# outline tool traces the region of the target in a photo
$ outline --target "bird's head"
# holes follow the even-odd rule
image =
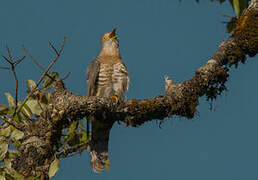
[[[116,33],[116,28],[115,28],[110,32],[108,32],[103,35],[101,39],[101,49],[102,53],[103,53],[107,55],[111,55],[115,53],[119,53],[118,46],[119,46],[119,42],[117,37],[118,37]]]
[[[104,42],[117,40],[117,36],[118,37],[116,33],[116,28],[115,28],[110,32],[108,32],[103,35],[101,39],[101,42],[104,43]]]

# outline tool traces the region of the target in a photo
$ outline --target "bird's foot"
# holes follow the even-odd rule
[[[118,96],[110,96],[110,98],[116,102],[116,105],[119,101],[119,100]]]

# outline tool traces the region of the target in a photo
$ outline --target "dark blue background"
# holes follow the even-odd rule
[[[25,55],[20,45],[24,44],[45,68],[55,55],[48,46],[48,40],[54,42],[57,47],[66,34],[67,42],[62,56],[53,68],[63,76],[68,72],[72,72],[70,76],[65,82],[68,89],[77,94],[86,94],[85,69],[92,59],[97,56],[100,46],[99,42],[101,35],[114,27],[118,27],[121,54],[130,74],[131,80],[130,89],[127,94],[127,98],[148,98],[164,92],[164,74],[168,75],[177,82],[181,82],[190,78],[196,69],[205,63],[213,54],[222,40],[227,39],[229,35],[225,33],[225,25],[220,22],[230,19],[222,18],[222,14],[235,15],[229,3],[220,4],[204,1],[198,4],[193,0],[174,1],[164,0],[138,0],[122,1],[117,0],[101,1],[79,0],[75,1],[63,0],[14,0],[1,2],[0,11],[1,24],[0,33],[0,50],[2,54],[6,53],[4,47],[7,42],[16,56]],[[110,171],[100,174],[93,173],[90,167],[88,153],[60,161],[60,169],[54,179],[58,180],[103,179],[109,180],[120,179],[129,180],[146,179],[150,180],[165,179],[187,180],[191,179],[202,180],[254,180],[258,179],[258,144],[257,140],[258,134],[257,128],[258,124],[256,111],[258,106],[257,95],[258,86],[257,81],[257,57],[248,60],[246,65],[240,65],[238,69],[232,68],[227,86],[229,90],[212,103],[213,109],[209,111],[209,104],[204,98],[200,98],[199,116],[191,120],[175,117],[171,119],[167,119],[160,130],[155,120],[138,128],[126,128],[122,125],[116,124],[112,130],[110,141],[110,154],[111,162]],[[25,97],[25,83],[27,79],[39,80],[41,72],[28,57],[17,69],[20,82],[20,99]],[[11,72],[0,70],[0,103],[6,103],[4,92],[10,92],[14,95],[15,84]],[[5,65],[5,61],[0,61],[1,66]]]

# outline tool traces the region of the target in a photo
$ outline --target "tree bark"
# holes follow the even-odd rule
[[[74,94],[67,90],[62,80],[57,81],[54,86],[54,91],[51,96],[51,103],[48,104],[47,109],[37,120],[32,122],[27,129],[21,145],[18,149],[19,153],[12,162],[12,167],[17,171],[27,177],[33,175],[43,174],[47,177],[50,164],[54,159],[58,149],[63,145],[60,142],[62,130],[68,127],[73,122],[88,116],[98,116],[101,123],[113,123],[105,120],[112,119],[123,122],[128,126],[137,127],[148,121],[159,119],[162,120],[167,117],[171,117],[174,115],[185,117],[190,119],[194,117],[196,113],[196,108],[199,103],[198,98],[204,96],[210,100],[216,99],[217,96],[227,89],[225,84],[229,77],[228,70],[233,65],[237,66],[240,62],[245,63],[247,54],[251,57],[256,55],[258,51],[258,0],[252,0],[247,10],[239,17],[238,22],[233,34],[227,40],[222,41],[218,49],[212,57],[202,66],[197,70],[192,78],[182,83],[178,84],[166,77],[164,94],[148,99],[136,100],[138,99],[130,99],[120,103],[117,103],[108,98],[92,97]]]

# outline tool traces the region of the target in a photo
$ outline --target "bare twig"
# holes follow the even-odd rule
[[[50,47],[54,50],[57,55],[58,53],[58,51],[57,50],[51,42],[49,42]]]
[[[10,70],[10,68],[8,67],[1,67],[0,65],[0,69]]]
[[[12,63],[13,61],[12,57],[10,51],[10,50],[7,44],[6,45],[6,49],[8,53],[9,59]]]
[[[23,56],[23,57],[14,62],[14,64],[15,66],[19,64],[22,60],[24,60],[26,56]]]
[[[41,104],[39,99],[37,97],[37,102],[39,106],[43,113],[44,110]]]
[[[222,16],[226,18],[233,18],[235,16],[231,16],[229,15],[223,14]]]
[[[60,56],[63,50],[65,44],[66,38],[65,36],[64,38],[60,49],[55,57],[49,65],[48,67],[41,76],[36,85],[30,92],[24,100],[20,107],[18,108],[17,113],[19,113],[21,109],[27,101],[29,98],[35,91],[38,87],[39,85],[45,77],[48,72],[50,69],[58,59]]]
[[[8,58],[3,55],[2,56],[4,59],[5,60],[10,64],[14,63],[12,62],[8,59]]]
[[[13,64],[12,66],[12,70],[16,84],[15,95],[15,107],[12,117],[12,120],[15,114],[17,109],[18,97],[18,81],[14,66]]]
[[[18,79],[16,74],[15,67],[17,65],[25,59],[25,56],[21,57],[21,58],[14,62],[9,48],[7,44],[6,45],[6,49],[8,53],[8,57],[10,58],[8,58],[3,55],[1,56],[10,64],[11,68],[8,68],[12,71],[15,81],[16,85],[15,92],[15,106],[14,111],[12,115],[12,120],[14,117],[14,116],[16,113],[18,101]]]
[[[23,44],[22,46],[25,52],[32,60],[43,72],[45,72],[45,68],[41,65],[38,63],[37,59],[33,57],[31,53],[30,54],[29,50],[27,50],[24,46]],[[47,76],[54,81],[55,79],[50,76],[47,74],[45,75]]]
[[[162,119],[175,115],[189,118],[193,118],[196,113],[196,108],[199,104],[199,97],[206,95],[210,99],[214,99],[224,91],[226,90],[225,83],[228,79],[228,68],[224,68],[229,64],[229,60],[233,59],[239,62],[243,56],[247,55],[249,44],[246,48],[247,52],[240,50],[245,44],[245,38],[240,38],[248,36],[248,38],[255,39],[255,33],[251,33],[245,29],[253,29],[248,26],[254,27],[253,21],[248,21],[244,18],[247,23],[243,25],[241,36],[234,35],[221,43],[219,48],[213,56],[209,59],[207,63],[198,69],[193,77],[180,84],[166,81],[167,90],[164,95],[159,95],[153,98],[140,100],[132,99],[127,100],[117,105],[109,98],[82,96],[74,94],[65,89],[64,84],[60,81],[56,85],[51,101],[53,106],[49,106],[49,109],[54,111],[57,110],[59,115],[64,109],[65,113],[62,116],[53,122],[54,118],[45,110],[47,118],[38,118],[35,127],[31,126],[33,131],[32,138],[28,144],[29,141],[24,140],[19,149],[19,155],[15,157],[12,165],[16,171],[27,176],[34,175],[32,172],[48,173],[49,165],[55,155],[59,158],[69,157],[79,153],[87,148],[87,142],[67,148],[63,145],[60,149],[59,143],[62,139],[61,133],[73,122],[85,116],[96,115],[96,120],[98,116],[100,121],[104,125],[114,125],[112,119],[121,120],[134,127],[139,126],[148,121],[156,119]],[[41,171],[36,170],[42,167],[42,161],[32,161],[36,158],[41,159],[47,157],[43,164],[46,168]],[[49,132],[52,138],[43,138],[41,136]],[[257,54],[257,46],[255,46],[254,55]],[[250,40],[251,45],[255,44],[255,40]],[[30,138],[32,134],[28,134],[25,138]],[[99,112],[103,112],[102,116],[99,115]],[[56,153],[56,147],[60,150]],[[40,149],[37,151],[34,149]]]
[[[89,120],[87,118],[86,121],[86,134],[87,138],[89,138],[90,124]]]
[[[15,121],[11,121],[11,119],[7,117],[5,117],[1,115],[0,114],[0,119],[1,119],[7,123],[11,125],[17,129],[21,131],[24,131],[24,128],[19,125],[21,124],[19,124]]]
[[[62,81],[66,79],[70,76],[71,72],[69,72],[61,79]]]
[[[44,67],[40,65],[36,59],[37,58],[34,58],[30,52],[23,46],[25,45],[22,45],[23,48],[25,52],[32,60],[43,72],[45,71]]]
[[[58,157],[56,158],[65,158],[70,157],[74,155],[79,154],[84,150],[88,148],[87,147],[89,143],[89,141],[87,141],[87,142],[76,145],[69,148],[65,148],[63,149],[59,152],[58,152],[56,156]]]

